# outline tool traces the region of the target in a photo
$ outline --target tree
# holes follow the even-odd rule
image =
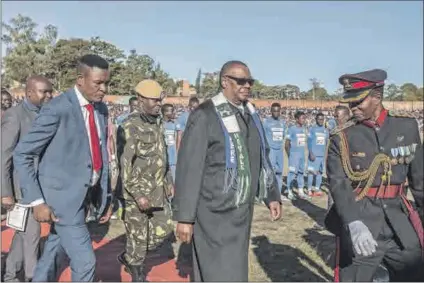
[[[114,63],[121,62],[125,59],[124,51],[118,48],[114,45],[110,43],[106,42],[102,40],[98,37],[92,37],[90,40],[90,50],[91,52],[100,56],[106,60],[110,63]]]
[[[299,87],[295,85],[288,84],[283,86],[283,99],[294,99],[298,97],[300,93],[300,89]]]
[[[339,88],[333,92],[333,93],[330,98],[332,100],[339,100],[343,97],[344,91],[345,90],[341,87]]]
[[[117,95],[131,95],[136,84],[144,79],[152,78],[158,81],[162,86],[167,95],[176,94],[178,86],[182,83],[175,80],[162,68],[160,63],[154,61],[148,54],[139,54],[134,48],[127,53],[112,43],[107,42],[96,36],[88,39],[78,38],[64,38],[58,39],[58,29],[53,25],[47,25],[43,27],[42,32],[37,33],[38,25],[30,18],[20,14],[6,23],[2,22],[2,34],[1,38],[6,47],[6,53],[2,61],[2,72],[1,77],[3,86],[11,86],[17,83],[23,85],[29,76],[36,74],[48,77],[53,83],[55,88],[60,91],[65,90],[75,84],[77,60],[85,54],[98,54],[107,60],[110,65],[111,80],[109,86],[109,93]],[[307,91],[301,91],[297,86],[288,84],[284,85],[267,85],[257,80],[250,90],[254,98],[275,99],[318,99],[325,100],[341,98],[341,93],[337,92],[330,96],[317,78],[311,78],[312,88]],[[392,84],[385,87],[385,94],[388,99],[395,100],[423,100],[423,88],[410,83],[405,83],[400,87]],[[207,98],[216,94],[219,88],[219,72],[211,72],[203,73],[199,68],[194,87],[199,97]]]
[[[410,101],[418,99],[417,98],[417,90],[418,90],[417,86],[411,83],[405,83],[400,87],[402,100],[406,100]]]
[[[208,98],[209,98],[213,96],[218,93],[217,92],[219,88],[219,72],[213,72],[209,73],[204,73],[204,77],[201,86],[201,97]]]
[[[36,74],[46,75],[45,63],[49,60],[50,51],[57,38],[57,28],[51,25],[45,26],[43,34],[38,35],[34,29],[38,26],[31,18],[23,16],[19,14],[16,18],[11,19],[8,23],[2,23],[2,27],[3,31],[2,40],[6,45],[6,56],[4,56],[4,66],[5,72],[4,79],[6,84],[10,84],[14,81],[23,84],[29,76]]]
[[[417,100],[423,101],[424,99],[423,87],[421,87],[417,90],[416,95]]]
[[[25,45],[29,43],[36,43],[37,33],[34,31],[37,25],[31,18],[18,14],[17,17],[10,20],[9,24],[2,22],[2,28],[6,31],[2,35],[1,39],[3,43],[7,45],[7,50],[6,54],[10,52],[14,48],[20,45]]]
[[[168,94],[175,93],[176,87],[174,80],[150,56],[137,54],[136,50],[130,50],[129,55],[125,56],[124,51],[112,44],[105,41],[98,37],[93,37],[89,39],[74,38],[57,40],[58,30],[54,25],[46,25],[42,34],[38,34],[35,30],[37,25],[31,18],[20,15],[6,23],[2,23],[3,32],[2,40],[6,46],[7,51],[2,63],[4,70],[2,74],[2,83],[9,86],[14,81],[24,84],[28,76],[35,74],[47,76],[53,83],[57,90],[62,91],[72,86],[75,82],[77,61],[82,55],[93,53],[101,56],[107,60],[110,65],[111,78],[109,89],[109,94],[131,94],[134,87],[140,80],[155,77]]]
[[[58,91],[63,91],[69,88],[75,83],[76,75],[77,60],[82,56],[91,52],[91,43],[87,40],[75,38],[76,39],[60,39],[53,48],[46,65],[46,75],[53,83]]]
[[[386,99],[391,100],[389,101],[394,101],[399,99],[400,97],[398,96],[402,93],[397,85],[392,83],[386,86],[385,87],[384,91]]]
[[[321,83],[316,78],[312,78],[310,79],[312,86],[312,98],[314,101],[316,97],[315,90],[319,88],[320,88]]]
[[[159,73],[160,65],[156,67],[156,75],[155,72],[155,62],[150,56],[146,55],[142,55],[138,54],[136,50],[133,48],[123,62],[118,62],[114,65],[111,72],[112,78],[109,90],[109,94],[120,95],[133,95],[134,91],[133,90],[137,83],[144,79],[152,78],[154,76],[163,77],[161,73]]]
[[[164,91],[167,95],[173,95],[175,92],[175,85],[174,81],[170,78],[168,73],[167,73],[161,68],[160,63],[157,63],[152,73],[152,79],[154,79],[163,87]]]
[[[200,68],[198,71],[198,72],[195,83],[195,88],[198,96],[200,95],[201,87],[201,81],[202,73]]]
[[[313,88],[306,92],[305,95],[304,99],[312,99],[323,100],[327,100],[331,99],[326,89],[321,87],[316,87],[315,89]],[[314,97],[315,95],[315,99]]]

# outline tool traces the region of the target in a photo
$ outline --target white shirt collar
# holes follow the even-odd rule
[[[82,95],[82,94],[78,89],[76,86],[74,86],[74,90],[76,94],[78,100],[81,107],[83,107],[91,103]]]

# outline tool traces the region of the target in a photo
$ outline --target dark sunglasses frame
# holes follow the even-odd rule
[[[228,78],[229,78],[235,81],[239,86],[244,86],[247,82],[250,86],[254,86],[253,85],[255,81],[253,78],[239,78],[228,75],[224,76]]]

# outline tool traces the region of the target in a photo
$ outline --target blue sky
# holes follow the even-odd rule
[[[97,35],[127,51],[133,48],[154,58],[175,78],[185,78],[194,83],[199,67],[204,71],[216,71],[226,60],[235,59],[245,61],[249,66],[254,77],[267,84],[296,84],[304,91],[310,88],[309,78],[317,77],[330,92],[338,88],[338,77],[344,73],[357,72],[373,68],[383,68],[389,73],[388,81],[400,84],[408,81],[423,86],[423,5],[421,1],[335,2],[187,2],[85,1],[26,1],[6,2],[2,1],[2,20],[6,21],[20,13],[30,17],[42,26],[52,23],[59,28],[59,38],[78,37],[87,38]]]

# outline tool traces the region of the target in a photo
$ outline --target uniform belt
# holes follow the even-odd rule
[[[399,196],[402,192],[403,185],[390,185],[390,186],[370,187],[367,192],[366,195],[367,197],[376,198],[388,199],[389,198],[395,198]],[[362,190],[362,188],[358,188],[353,191],[357,194],[359,194]]]

